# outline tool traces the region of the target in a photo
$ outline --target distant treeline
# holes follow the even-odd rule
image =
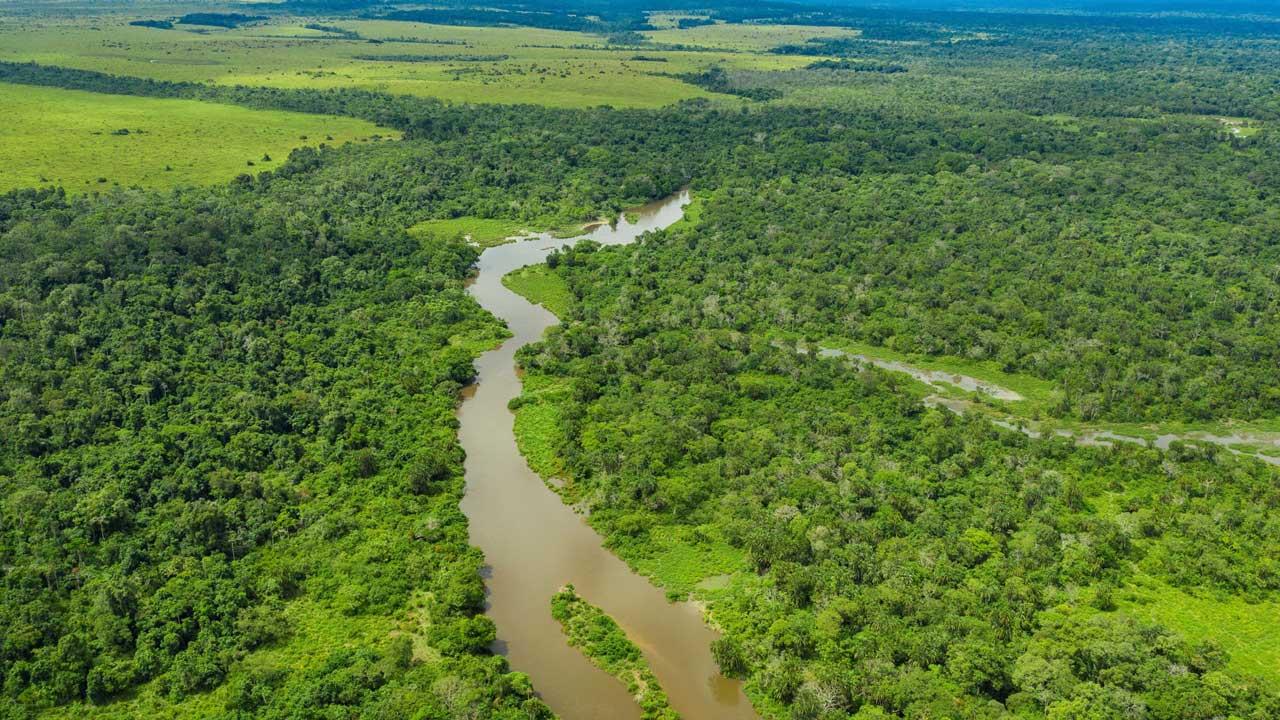
[[[878,43],[865,33],[857,37],[811,38],[802,43],[781,45],[770,49],[771,53],[782,55],[839,56],[861,56]],[[881,40],[890,38],[875,38]],[[906,38],[896,38],[902,40]]]
[[[677,79],[713,92],[735,95],[749,99],[759,101],[774,99],[782,95],[781,90],[770,87],[747,86],[734,84],[730,77],[722,68],[716,66],[700,73],[687,73],[674,75]]]
[[[1032,8],[1001,10],[981,9],[959,10],[918,7],[844,7],[816,2],[738,1],[703,3],[582,0],[530,0],[504,4],[504,8],[463,6],[386,11],[386,5],[378,0],[288,0],[279,4],[258,3],[250,7],[296,12],[344,12],[359,16],[440,24],[481,26],[512,25],[597,33],[651,29],[645,12],[656,10],[694,11],[707,14],[703,17],[678,18],[675,24],[681,29],[716,23],[792,24],[858,28],[864,39],[927,42],[984,32],[1009,33],[1037,32],[1059,37],[1089,33],[1126,33],[1188,38],[1209,35],[1240,37],[1280,37],[1280,24],[1250,16],[1226,14],[1240,11],[1215,7],[1216,14],[1133,12],[1051,13]]]
[[[246,15],[239,13],[190,13],[179,17],[178,22],[182,24],[232,28],[245,24],[267,20],[265,16]]]
[[[357,60],[398,62],[411,63],[447,62],[499,62],[509,59],[510,55],[502,54],[472,55],[426,54],[391,54],[383,55],[363,54],[354,56]]]
[[[463,40],[445,39],[432,39],[409,37],[397,37],[393,38],[385,38],[379,42],[387,42],[417,44],[450,46],[468,46],[467,42]]]
[[[804,69],[820,69],[859,72],[882,73],[887,74],[904,73],[908,71],[907,67],[897,63],[865,62],[846,60],[821,60],[806,65]]]
[[[686,29],[715,24],[715,20],[708,17],[700,17],[698,18],[679,18],[677,21],[677,27],[680,29]]]
[[[173,22],[168,20],[136,20],[129,23],[131,26],[155,28],[156,29],[173,29]]]
[[[303,27],[313,30],[326,33],[347,39],[355,40],[361,38],[358,32],[345,29],[340,27],[315,23],[308,23]]]
[[[711,14],[714,19],[732,23],[748,22],[858,28],[865,39],[908,41],[927,41],[980,32],[1024,33],[1031,32],[1063,37],[1082,33],[1139,34],[1184,37],[1212,35],[1240,37],[1280,36],[1280,24],[1227,15],[1179,14],[1149,15],[1110,13],[1078,14],[982,10],[969,11],[933,9],[845,7],[764,2],[712,8]]]

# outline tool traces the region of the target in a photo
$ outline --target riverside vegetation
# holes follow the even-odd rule
[[[543,343],[522,350],[527,396],[518,401],[517,433],[611,548],[675,595],[700,597],[724,636],[712,649],[766,718],[1262,719],[1280,716],[1274,609],[1280,600],[1280,477],[1275,468],[1197,444],[1079,448],[1066,439],[1035,439],[921,404],[920,390],[898,375],[796,352],[781,337],[816,344],[836,338],[895,353],[961,358],[1027,380],[1036,414],[1058,422],[1256,423],[1280,418],[1275,23],[1232,16],[1057,14],[715,7],[709,13],[674,13],[659,27],[626,2],[586,21],[578,13],[506,14],[625,52],[646,109],[465,105],[301,74],[291,55],[279,66],[207,84],[196,63],[183,71],[6,41],[0,80],[125,100],[360,121],[399,138],[295,151],[236,179],[175,189],[17,188],[0,198],[0,717],[550,717],[529,681],[492,652],[493,624],[484,615],[483,557],[468,547],[454,414],[472,359],[505,335],[462,289],[478,251],[462,237],[495,242],[509,230],[568,227],[692,185],[696,212],[628,249],[583,244],[508,283],[562,318]],[[322,60],[330,44],[354,42],[325,28],[414,39],[405,49],[358,43],[359,53],[517,55],[486,9],[430,16],[446,28],[328,8],[337,18],[271,19],[207,32],[237,35],[265,59],[287,41]],[[576,106],[626,94],[615,78],[574,88]],[[111,23],[197,46],[229,37]]]
[[[671,709],[666,697],[653,674],[648,668],[638,647],[628,639],[625,633],[612,618],[580,597],[571,585],[560,590],[551,600],[551,614],[561,625],[570,644],[580,648],[593,662],[626,684],[640,706],[644,720],[679,720],[680,716]]]

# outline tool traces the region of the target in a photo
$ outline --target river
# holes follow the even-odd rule
[[[664,228],[680,219],[690,196],[683,192],[630,212],[635,219],[594,226],[577,239],[559,239],[543,234],[484,250],[478,261],[478,274],[468,290],[481,306],[506,322],[514,337],[476,359],[477,382],[466,391],[458,413],[460,441],[466,452],[466,491],[461,506],[469,521],[471,543],[486,553],[487,612],[497,626],[496,650],[508,658],[513,669],[527,673],[544,700],[563,720],[627,720],[640,717],[639,709],[621,682],[592,665],[578,650],[570,647],[550,612],[550,598],[560,586],[572,582],[581,596],[610,614],[641,649],[675,709],[687,720],[757,718],[738,682],[721,677],[709,651],[716,634],[704,624],[700,608],[690,603],[670,603],[661,591],[601,546],[601,538],[530,470],[517,448],[508,402],[522,391],[513,356],[520,347],[540,339],[547,328],[559,322],[553,314],[505,288],[500,279],[513,270],[543,262],[549,252],[587,238],[606,245],[629,244],[648,231]]]

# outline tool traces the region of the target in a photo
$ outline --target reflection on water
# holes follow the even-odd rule
[[[495,648],[510,660],[513,669],[528,673],[545,700],[564,720],[639,718],[639,710],[621,683],[590,664],[577,650],[569,647],[550,612],[550,598],[560,586],[571,582],[585,599],[612,615],[642,650],[676,710],[687,720],[757,718],[736,682],[721,677],[708,649],[715,636],[706,626],[696,605],[667,602],[665,595],[601,546],[601,538],[530,470],[516,448],[508,402],[521,392],[513,358],[517,349],[538,339],[557,319],[542,307],[533,305],[501,285],[502,276],[521,267],[542,262],[552,249],[568,246],[583,238],[559,239],[543,234],[485,250],[478,261],[479,273],[468,290],[484,308],[506,322],[514,337],[477,359],[478,380],[459,406],[459,438],[466,452],[467,491],[461,505],[470,522],[471,542],[483,550],[489,565],[487,577],[488,613],[497,625],[499,639]],[[687,191],[631,212],[635,220],[593,226],[582,236],[606,245],[628,244],[647,231],[666,227],[682,217]]]

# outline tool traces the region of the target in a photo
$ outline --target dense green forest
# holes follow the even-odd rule
[[[713,69],[680,77],[716,95],[655,110],[457,104],[363,90],[288,89],[149,80],[33,63],[0,63],[0,82],[359,117],[404,132],[401,141],[296,150],[282,167],[213,187],[68,195],[56,187],[0,195],[0,717],[131,711],[250,718],[550,718],[527,678],[494,652],[479,552],[468,546],[455,407],[477,355],[507,335],[464,291],[480,250],[457,237],[406,232],[418,222],[472,217],[551,228],[585,222],[690,185],[698,200],[689,220],[625,249],[586,245],[551,256],[552,274],[512,278],[555,296],[565,324],[518,356],[553,419],[541,439],[567,471],[566,500],[582,504],[612,550],[640,565],[676,536],[692,553],[722,553],[735,570],[707,600],[724,637],[712,650],[768,718],[1264,719],[1280,716],[1280,671],[1250,670],[1240,649],[1142,614],[1144,603],[1238,603],[1269,627],[1280,588],[1280,473],[1202,445],[1078,447],[1066,438],[1038,439],[927,405],[903,377],[801,352],[778,338],[849,339],[905,352],[982,360],[1053,383],[1061,397],[1046,413],[1069,421],[1273,421],[1280,416],[1280,277],[1275,22],[1236,17],[950,12],[725,3],[676,24],[692,32],[723,22],[861,27],[862,35],[784,43],[769,54],[813,56],[796,70]],[[375,8],[347,1],[285,4],[359,17],[582,30],[657,58],[671,49],[645,40],[647,6],[539,2],[500,8]],[[598,622],[620,657],[637,660],[616,626]]]
[[[481,557],[467,546],[465,523],[457,507],[462,485],[452,412],[458,391],[472,376],[471,357],[504,333],[461,289],[478,252],[457,238],[409,238],[405,213],[426,203],[438,211],[485,212],[489,202],[511,209],[516,198],[534,215],[574,211],[591,217],[597,198],[621,203],[633,164],[583,161],[555,175],[544,161],[569,137],[538,132],[505,144],[469,132],[462,141],[298,151],[282,169],[219,188],[158,193],[127,191],[69,201],[60,191],[14,191],[0,203],[0,339],[5,441],[0,451],[5,589],[0,607],[0,659],[9,716],[73,701],[110,702],[141,683],[169,702],[227,685],[226,711],[254,717],[299,717],[352,711],[399,718],[432,706],[445,715],[482,702],[485,717],[525,717],[546,712],[521,679],[488,653],[494,627],[482,614]],[[369,647],[331,649],[302,671],[239,664],[252,650],[289,643],[294,624],[320,617],[401,618],[425,596],[425,621]],[[544,190],[554,205],[539,205],[539,183],[574,181],[579,172],[580,195]],[[422,186],[422,177],[450,180]]]
[[[1280,587],[1280,526],[1276,525],[1277,475],[1272,468],[1192,446],[1176,446],[1169,454],[1134,447],[1076,448],[1066,439],[1036,441],[978,420],[923,407],[896,376],[801,354],[761,337],[784,311],[759,318],[739,310],[788,296],[778,263],[795,261],[795,247],[745,244],[751,234],[717,232],[714,202],[701,223],[654,236],[633,251],[580,249],[558,257],[554,267],[577,299],[572,321],[520,356],[539,387],[558,382],[565,390],[539,397],[556,405],[558,449],[572,480],[567,499],[589,506],[591,522],[623,557],[641,563],[654,552],[656,536],[676,529],[709,554],[722,541],[747,553],[749,571],[716,600],[715,617],[728,633],[715,649],[722,668],[748,678],[760,703],[799,718],[844,717],[859,710],[908,717],[1120,717],[1136,708],[1152,718],[1270,717],[1280,710],[1280,695],[1259,679],[1225,671],[1228,657],[1219,645],[1188,641],[1116,610],[1116,602],[1139,577],[1194,591],[1267,599]],[[720,267],[762,279],[761,296],[728,295]],[[830,287],[810,273],[806,287]],[[735,257],[717,257],[719,243]]]
[[[430,623],[421,633],[443,662],[416,666],[409,634],[366,647],[333,649],[299,672],[276,666],[235,673],[225,712],[242,717],[296,717],[361,707],[393,717],[452,700],[421,690],[442,683],[491,699],[494,715],[539,705],[497,658],[486,656],[493,625],[481,615],[480,557],[469,549],[457,501],[461,491],[458,452],[450,430],[455,393],[471,376],[471,348],[503,332],[460,291],[476,251],[456,241],[421,243],[369,223],[329,224],[318,210],[328,198],[309,208],[248,187],[211,192],[121,195],[102,202],[67,203],[56,194],[11,196],[5,224],[1,288],[5,443],[0,451],[5,587],[0,609],[6,716],[76,700],[103,703],[145,680],[170,701],[223,685],[235,663],[255,648],[288,641],[297,617],[286,609],[300,599],[338,618],[395,614],[416,594],[431,592]]]

